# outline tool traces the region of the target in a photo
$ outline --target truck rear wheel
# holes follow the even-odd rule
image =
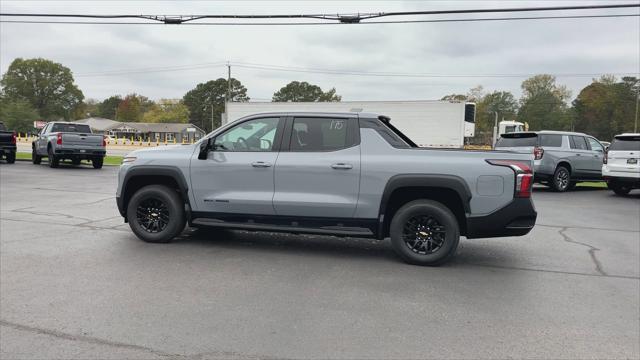
[[[15,163],[16,157],[16,153],[14,152],[10,152],[5,155],[6,159],[6,161],[8,164],[12,164]]]
[[[390,229],[391,244],[396,253],[406,262],[412,264],[434,266],[443,264],[454,256],[458,246],[460,235],[459,226],[455,215],[445,206],[438,202],[430,200],[416,200],[406,204],[396,212],[391,222]]]
[[[49,147],[48,150],[48,156],[49,166],[52,168],[56,168],[59,166],[59,162],[60,160],[54,153],[51,147]]]
[[[176,191],[168,187],[161,185],[150,185],[142,188],[133,195],[127,206],[127,219],[131,229],[142,241],[153,243],[168,243],[184,229],[186,222],[184,210],[184,203]]]
[[[104,158],[102,157],[96,157],[92,159],[92,164],[95,169],[101,169],[103,165]]]

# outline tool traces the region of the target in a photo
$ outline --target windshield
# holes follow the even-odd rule
[[[91,133],[90,127],[88,125],[80,124],[71,124],[57,123],[53,125],[51,132],[57,132],[78,133]]]
[[[615,138],[609,147],[609,151],[618,151],[616,150],[625,151],[640,151],[640,136],[635,137],[625,137]]]

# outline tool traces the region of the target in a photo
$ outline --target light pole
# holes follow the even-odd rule
[[[495,115],[494,125],[493,132],[493,138],[491,146],[494,147],[496,143],[498,134],[498,113],[497,111],[493,111],[493,112]]]

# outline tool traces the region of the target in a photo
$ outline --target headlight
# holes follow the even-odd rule
[[[122,161],[122,164],[125,164],[134,162],[137,158],[138,157],[132,156],[125,156]]]

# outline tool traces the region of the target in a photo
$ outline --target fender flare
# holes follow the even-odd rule
[[[177,166],[161,165],[139,165],[127,171],[123,180],[120,196],[117,200],[118,209],[123,217],[126,217],[126,208],[128,200],[125,196],[128,185],[133,178],[141,176],[164,176],[169,177],[176,181],[183,199],[189,210],[190,210],[190,203],[188,195],[189,187],[187,182],[182,172]]]
[[[379,234],[382,234],[385,220],[385,210],[390,200],[391,194],[398,189],[408,187],[427,187],[444,188],[455,191],[461,199],[464,211],[467,215],[470,214],[470,202],[472,194],[466,181],[459,176],[442,174],[398,174],[389,179],[384,189],[380,204],[378,220],[379,222]]]

